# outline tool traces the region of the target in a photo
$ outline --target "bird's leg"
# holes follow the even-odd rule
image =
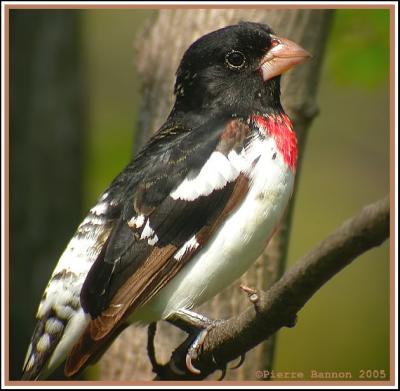
[[[220,323],[225,321],[223,320],[216,320],[210,319],[203,315],[189,310],[184,309],[180,309],[171,316],[167,321],[177,327],[189,334],[190,334],[194,331],[206,329],[210,326],[214,326]]]
[[[153,372],[160,376],[162,375],[162,372],[163,366],[158,363],[155,353],[155,337],[157,325],[157,323],[155,322],[148,325],[148,335],[147,350],[148,354],[152,367]]]
[[[201,372],[193,366],[192,361],[198,357],[198,355],[202,348],[205,339],[210,329],[225,321],[223,320],[214,320],[210,319],[205,316],[189,310],[181,309],[174,313],[167,321],[177,327],[184,331],[194,338],[194,339],[189,348],[186,357],[186,365],[188,370],[194,374],[200,374]],[[224,368],[222,368],[222,369],[224,373]]]

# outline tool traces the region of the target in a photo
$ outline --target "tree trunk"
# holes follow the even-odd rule
[[[19,379],[24,358],[34,326],[34,312],[56,260],[72,233],[70,229],[78,224],[81,214],[81,194],[82,172],[81,154],[84,105],[82,95],[83,89],[79,42],[81,42],[78,15],[76,11],[12,10],[10,16],[10,207],[10,379]]]
[[[316,95],[326,40],[328,35],[332,17],[332,10],[263,10],[259,9],[233,10],[204,9],[206,10],[161,10],[157,18],[146,30],[138,41],[136,61],[143,84],[142,104],[139,113],[139,123],[134,150],[138,151],[145,141],[165,120],[173,104],[173,93],[174,75],[180,59],[187,47],[196,39],[206,33],[221,27],[243,20],[266,23],[270,25],[278,35],[292,39],[308,50],[313,55],[313,59],[285,75],[282,80],[282,101],[285,110],[294,123],[299,139],[300,160],[303,153],[307,130],[317,112]],[[288,246],[291,210],[285,220],[265,251],[252,268],[236,283],[197,310],[212,318],[226,318],[241,311],[249,304],[247,296],[239,289],[240,283],[253,287],[265,289],[279,279],[284,269],[286,253]],[[102,359],[100,369],[100,378],[104,380],[149,380],[153,378],[146,350],[146,330],[130,327],[118,338]],[[247,380],[254,379],[254,368],[268,369],[272,367],[275,338],[270,338],[267,342],[260,345],[248,354],[245,362],[239,370],[228,371],[226,379],[235,380]],[[156,342],[156,351],[159,361],[167,361],[171,352],[185,336],[164,322],[160,322]],[[299,162],[297,180],[299,176],[300,166]]]

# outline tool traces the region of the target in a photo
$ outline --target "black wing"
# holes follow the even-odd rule
[[[242,149],[248,126],[238,120],[228,121],[222,118],[204,125],[195,131],[186,131],[178,127],[163,129],[156,135],[128,169],[131,173],[130,182],[126,184],[125,201],[122,206],[123,210],[100,255],[92,267],[84,283],[81,294],[81,302],[85,311],[90,313],[93,318],[97,317],[108,305],[111,299],[122,285],[147,259],[155,247],[160,248],[170,245],[179,248],[203,227],[213,221],[223,208],[232,192],[237,176],[225,181],[220,187],[206,196],[200,196],[190,201],[171,198],[170,193],[189,175],[196,176],[216,149],[226,156],[233,148]],[[156,243],[154,236],[146,238],[149,228],[157,237]],[[127,174],[123,173],[120,178]]]
[[[73,348],[68,358],[65,370],[68,375],[74,374],[107,343],[113,332],[134,309],[144,304],[174,277],[207,242],[229,213],[240,203],[248,189],[248,181],[245,175],[232,166],[228,156],[229,152],[242,150],[250,130],[246,124],[238,120],[232,120],[217,129],[210,142],[210,129],[204,142],[199,141],[195,144],[188,142],[176,144],[164,152],[169,154],[162,176],[160,167],[156,168],[157,175],[145,175],[143,181],[138,184],[125,204],[123,213],[85,281],[81,295],[82,306],[93,318],[80,340]],[[196,246],[186,246],[191,240]],[[173,182],[169,178],[176,178]]]

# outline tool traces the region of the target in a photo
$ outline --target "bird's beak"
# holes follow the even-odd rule
[[[260,67],[262,75],[264,81],[268,80],[285,72],[295,66],[301,63],[311,56],[307,51],[295,43],[285,38],[281,38],[276,36],[272,36],[272,47],[261,60],[261,65]]]

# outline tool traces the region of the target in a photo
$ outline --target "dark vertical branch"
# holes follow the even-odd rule
[[[82,162],[81,157],[82,138],[84,126],[83,84],[81,61],[79,15],[77,11],[11,10],[10,15],[10,321],[10,378],[19,378],[25,353],[34,324],[34,311],[57,258],[71,235],[71,229],[79,222],[81,205]]]

